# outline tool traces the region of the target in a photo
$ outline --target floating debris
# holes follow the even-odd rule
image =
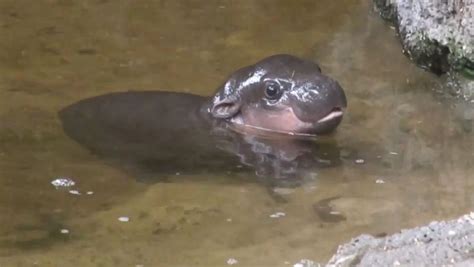
[[[227,218],[226,221],[228,222],[232,222],[232,218]]]
[[[363,159],[356,159],[355,162],[357,164],[364,164],[365,162],[365,160]]]
[[[178,176],[182,174],[180,172],[176,172],[175,175]]]
[[[121,222],[129,222],[130,220],[130,218],[125,216],[121,216],[123,217],[119,217],[118,220]]]
[[[383,184],[386,182],[382,179],[378,179],[374,182],[377,184]]]
[[[230,258],[227,260],[227,264],[229,265],[233,265],[239,263],[237,262],[239,261],[234,258]]]
[[[87,191],[86,193],[87,195],[91,195],[95,193],[92,191]]]
[[[75,195],[81,195],[81,193],[77,190],[69,190],[69,193]]]
[[[286,216],[287,215],[283,212],[277,212],[268,216],[271,218],[278,218]]]
[[[58,188],[67,187],[71,187],[75,185],[75,183],[71,178],[65,177],[62,177],[55,179],[51,181],[51,184],[58,189]]]
[[[61,229],[60,232],[62,234],[68,234],[71,232],[67,229]]]
[[[389,154],[393,155],[397,155],[400,153],[391,151],[390,153],[389,151]]]

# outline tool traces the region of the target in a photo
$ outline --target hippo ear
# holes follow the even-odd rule
[[[211,108],[211,114],[216,118],[228,118],[232,117],[239,112],[241,104],[240,102],[240,98],[235,95],[231,95],[221,100],[215,100]]]

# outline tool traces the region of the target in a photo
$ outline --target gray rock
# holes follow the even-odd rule
[[[433,222],[428,225],[407,230],[403,230],[399,233],[379,239],[369,235],[362,235],[339,247],[336,254],[332,257],[326,266],[440,266],[444,265],[457,266],[474,266],[474,213],[470,213],[456,220],[449,221]]]
[[[474,91],[474,0],[374,0],[375,5],[382,17],[394,23],[400,36],[405,53],[419,65],[436,73],[441,74],[450,71],[468,78],[468,80],[456,79],[461,81],[460,87],[454,90],[469,92],[460,92],[471,95]]]

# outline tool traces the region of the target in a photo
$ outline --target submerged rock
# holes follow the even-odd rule
[[[375,5],[383,18],[395,24],[399,34],[406,54],[419,65],[437,74],[451,72],[462,77],[459,92],[468,89],[466,93],[472,96],[474,89],[474,0],[447,0],[443,1],[421,0],[374,0]]]
[[[326,266],[440,266],[444,265],[465,266],[471,266],[474,262],[474,213],[470,213],[456,220],[449,221],[433,222],[428,225],[405,230],[393,235],[382,238],[378,238],[368,235],[362,235],[339,247],[336,254],[332,257]]]

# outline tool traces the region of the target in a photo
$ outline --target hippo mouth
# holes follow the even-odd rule
[[[330,121],[334,119],[342,117],[344,113],[343,108],[337,107],[335,107],[325,116],[317,121],[317,123],[321,123]]]
[[[338,107],[333,107],[327,114],[322,117],[319,116],[315,117],[311,120],[305,120],[297,116],[297,115],[292,108],[287,108],[272,114],[268,113],[263,116],[255,116],[256,112],[250,112],[254,116],[243,116],[240,114],[231,119],[232,124],[238,128],[243,126],[246,130],[240,129],[247,132],[250,130],[255,134],[255,130],[264,135],[269,134],[280,134],[292,136],[300,136],[309,137],[331,132],[340,122],[344,114],[344,108]]]

